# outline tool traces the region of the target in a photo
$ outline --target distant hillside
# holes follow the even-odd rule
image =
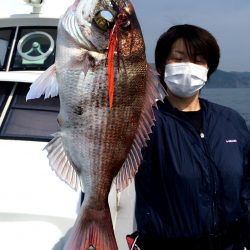
[[[206,87],[211,88],[250,88],[250,72],[226,72],[221,70],[217,70],[210,78],[206,85]]]
[[[212,75],[205,86],[205,87],[210,88],[250,88],[250,72],[228,72],[220,70],[216,70]],[[149,64],[154,68],[155,68],[155,65],[152,63]]]

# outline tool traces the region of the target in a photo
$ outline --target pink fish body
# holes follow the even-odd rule
[[[59,94],[60,100],[60,112],[58,118],[60,130],[48,144],[46,148],[51,167],[61,179],[75,189],[81,186],[85,193],[84,201],[70,236],[63,250],[118,250],[114,234],[108,202],[108,195],[113,181],[119,190],[125,188],[136,173],[142,159],[141,148],[146,145],[146,141],[154,123],[153,107],[157,99],[163,99],[158,81],[146,62],[144,40],[131,1],[93,0],[76,0],[61,19],[58,26],[56,61],[40,78],[33,83],[28,94],[27,99],[39,97],[44,93],[46,98]]]

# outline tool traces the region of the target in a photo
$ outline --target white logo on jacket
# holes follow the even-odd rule
[[[229,139],[225,141],[227,142],[225,143],[237,143],[237,139]]]

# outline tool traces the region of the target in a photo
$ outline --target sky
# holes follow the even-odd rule
[[[161,34],[173,25],[188,23],[200,26],[211,32],[216,38],[221,50],[221,60],[219,65],[219,69],[227,71],[250,72],[250,0],[160,0],[132,0],[139,21],[141,26],[146,46],[146,51],[148,62],[154,62],[154,51],[157,40]],[[19,12],[27,8],[22,0],[0,0],[1,7],[0,14],[9,10]],[[72,4],[73,0],[45,0],[45,4],[52,6],[45,11],[64,11],[64,7],[60,3]]]

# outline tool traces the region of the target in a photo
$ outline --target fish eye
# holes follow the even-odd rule
[[[106,31],[110,28],[111,28],[114,23],[114,20],[115,18],[111,12],[107,10],[102,10],[100,11],[95,15],[94,20],[97,26],[101,29],[105,31]]]
[[[114,18],[114,17],[111,12],[106,10],[103,10],[99,12],[99,13],[101,17],[109,22],[113,22]]]

